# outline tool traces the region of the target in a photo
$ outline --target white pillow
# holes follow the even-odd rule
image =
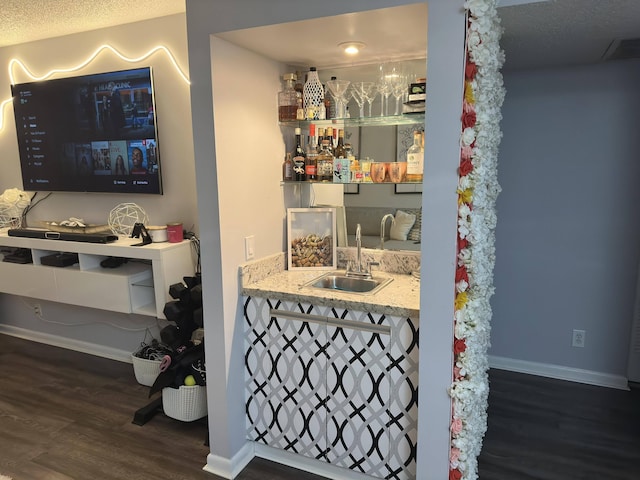
[[[395,240],[406,241],[409,232],[414,224],[416,219],[416,215],[410,214],[401,210],[398,210],[392,222],[390,230],[390,239]]]

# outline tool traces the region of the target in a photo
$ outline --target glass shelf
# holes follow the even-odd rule
[[[415,113],[387,116],[357,117],[322,120],[301,120],[280,122],[280,125],[303,128],[313,124],[320,126],[343,125],[347,127],[356,126],[377,126],[400,125],[404,125],[420,123],[424,123],[425,115],[423,111],[419,113]]]
[[[281,186],[290,185],[310,184],[315,185],[422,185],[422,182],[397,182],[399,183],[391,182],[339,182],[317,181],[288,181],[281,180],[280,182]]]

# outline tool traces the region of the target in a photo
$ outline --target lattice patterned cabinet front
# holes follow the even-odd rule
[[[417,429],[418,330],[416,320],[399,317],[248,296],[243,304],[246,327],[246,398],[248,438],[258,442],[380,478],[410,480],[415,478],[415,452]]]

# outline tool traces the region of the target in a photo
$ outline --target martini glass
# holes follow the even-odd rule
[[[359,82],[362,84],[360,88],[363,96],[368,105],[368,115],[370,118],[372,114],[371,111],[373,102],[377,94],[376,86],[375,82]]]
[[[336,104],[336,118],[344,118],[346,115],[346,97],[345,95],[349,86],[351,82],[347,80],[339,80],[330,80],[326,82],[326,86],[333,97]]]
[[[365,102],[369,102],[369,98],[371,95],[376,85],[372,82],[358,81],[360,82],[353,82],[350,87],[350,91],[352,96],[358,105],[360,113],[360,117],[364,117],[364,106]],[[370,117],[370,110],[369,115]]]
[[[365,98],[362,93],[358,88],[356,84],[352,84],[349,90],[350,97],[351,96],[357,104],[359,108],[359,116],[360,118],[364,117],[364,108]],[[363,82],[358,82],[361,83]]]

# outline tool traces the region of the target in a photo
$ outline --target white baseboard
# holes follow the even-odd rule
[[[622,376],[569,367],[521,360],[489,355],[489,362],[490,368],[505,370],[576,382],[581,383],[624,390],[629,390],[628,379]]]
[[[28,340],[89,354],[114,360],[128,363],[132,363],[131,356],[131,352],[100,345],[59,336],[30,330],[10,325],[0,324],[0,334],[4,334]]]
[[[247,441],[237,454],[230,459],[225,458],[209,453],[207,457],[207,464],[202,468],[205,471],[227,479],[233,479],[242,471],[255,456],[253,442]]]
[[[374,480],[376,477],[369,476],[361,473],[338,467],[325,462],[282,450],[257,443],[251,441],[254,445],[256,456],[262,458],[310,473],[326,478],[334,480]]]

